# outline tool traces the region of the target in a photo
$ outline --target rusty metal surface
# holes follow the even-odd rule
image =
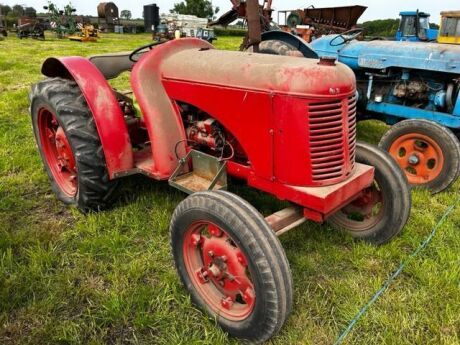
[[[303,208],[293,206],[293,207],[286,208],[275,213],[269,216],[265,217],[265,219],[267,222],[276,233],[286,228],[304,218],[303,213]]]
[[[260,23],[259,4],[258,0],[247,0],[246,5],[247,18],[248,26],[248,34],[246,46],[245,48],[252,46],[255,53],[259,52],[259,43],[261,42],[261,38],[262,28]]]
[[[215,157],[196,150],[191,150],[185,158],[181,159],[178,166],[168,181],[170,185],[189,194],[202,191],[213,190],[226,189],[227,185],[227,175],[226,162],[219,160]]]
[[[350,29],[354,26],[365,11],[366,11],[367,7],[363,6],[343,6],[341,7],[317,8],[307,8],[303,10],[304,14],[304,24],[312,23],[339,28],[346,29]]]
[[[113,21],[118,19],[119,18],[119,14],[118,7],[112,2],[101,2],[97,7],[98,18],[103,18],[107,20],[107,22],[113,22]]]

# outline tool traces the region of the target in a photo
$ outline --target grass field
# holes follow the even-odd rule
[[[42,42],[12,38],[0,42],[0,344],[217,344],[236,343],[192,305],[175,272],[169,248],[168,226],[174,207],[186,196],[162,183],[156,183],[140,176],[123,180],[119,201],[112,210],[85,216],[57,201],[52,193],[34,142],[28,110],[28,92],[31,84],[40,80],[40,65],[47,56],[82,55],[128,50],[149,42],[148,35],[112,36],[88,44],[52,39]],[[295,292],[294,311],[280,334],[272,340],[272,344],[331,344],[360,308],[382,284],[389,275],[426,237],[445,211],[460,195],[458,183],[448,191],[433,197],[424,191],[414,191],[412,216],[402,235],[389,244],[378,248],[357,242],[326,225],[307,224],[281,238],[293,271]],[[460,344],[460,208],[457,208],[441,227],[429,247],[410,263],[404,272],[359,322],[344,344]],[[277,202],[246,188],[238,187],[233,189],[265,213],[275,210]],[[384,125],[374,122],[360,123],[360,138],[376,143],[386,129]],[[237,49],[240,39],[221,37],[216,44],[218,48]],[[127,86],[126,75],[116,85]]]

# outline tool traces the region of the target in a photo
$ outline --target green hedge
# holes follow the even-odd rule
[[[230,29],[218,28],[214,28],[214,31],[217,36],[245,36],[246,32],[246,30],[242,29]]]

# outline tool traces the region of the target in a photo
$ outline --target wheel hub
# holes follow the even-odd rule
[[[395,158],[400,166],[405,172],[410,183],[414,185],[421,185],[431,182],[439,176],[444,166],[444,156],[442,150],[436,141],[429,137],[418,133],[412,133],[403,135],[393,142],[389,150],[390,154]]]
[[[65,168],[70,171],[75,171],[75,160],[69,143],[62,127],[60,126],[56,129],[55,142],[59,161],[61,168]]]
[[[46,108],[41,108],[38,113],[38,128],[43,155],[47,163],[49,169],[56,183],[63,193],[70,197],[75,196],[77,191],[77,174],[76,163],[71,146],[63,129],[58,122],[54,113],[50,110]]]
[[[420,161],[419,157],[415,154],[412,154],[408,159],[409,164],[414,165],[414,166],[418,164]]]
[[[244,254],[235,243],[222,229],[211,223],[202,224],[188,236],[188,243],[184,243],[184,260],[188,271],[195,280],[197,289],[210,306],[219,314],[224,315],[229,319],[240,320],[248,316],[254,307],[255,299],[255,290],[248,269],[248,262]]]

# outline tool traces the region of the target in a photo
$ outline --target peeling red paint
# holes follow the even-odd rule
[[[53,58],[47,59],[42,68],[42,72],[49,77],[70,77],[74,79],[79,86],[94,117],[99,136],[102,144],[108,170],[110,177],[114,178],[116,174],[133,168],[133,154],[129,136],[122,112],[114,95],[111,87],[97,68],[87,59],[80,57],[65,57],[59,59]]]

